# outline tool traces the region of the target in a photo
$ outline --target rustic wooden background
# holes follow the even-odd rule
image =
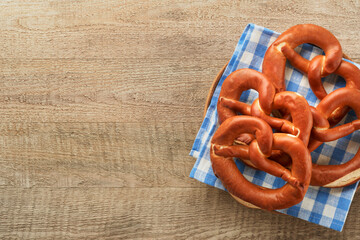
[[[245,26],[252,22],[280,32],[298,23],[314,23],[329,29],[339,38],[345,52],[356,61],[360,62],[360,1],[301,1],[297,3],[286,1],[192,1],[153,0],[149,1],[87,0],[74,1],[24,0],[2,0],[0,4],[0,193],[0,238],[49,239],[75,238],[79,239],[120,238],[181,239],[185,238],[204,239],[231,238],[246,239],[354,239],[360,236],[360,196],[356,195],[343,232],[339,233],[295,218],[248,209],[238,204],[224,192],[200,183],[188,177],[195,160],[188,155],[202,118],[204,102],[213,78],[230,57]]]

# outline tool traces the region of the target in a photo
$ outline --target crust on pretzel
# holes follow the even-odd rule
[[[239,198],[234,195],[230,193],[231,196],[237,201],[241,204],[249,208],[257,209],[261,209],[259,207],[252,204]]]
[[[324,186],[324,187],[333,188],[341,186],[347,186],[352,184],[358,181],[359,180],[360,172],[360,168],[356,170],[334,181],[325,185]]]

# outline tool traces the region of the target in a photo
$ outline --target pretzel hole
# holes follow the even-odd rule
[[[345,163],[352,159],[359,150],[360,136],[360,131],[358,130],[342,138],[332,141],[324,143],[314,150],[311,154],[313,162],[320,165],[337,165]],[[354,111],[350,110],[348,114],[337,124],[333,127],[336,127],[344,124],[349,123],[357,119],[358,119]]]
[[[260,170],[258,170],[248,165],[241,160],[237,159],[236,160],[235,162],[241,172],[247,172],[243,176],[249,181],[263,189],[275,189],[283,187],[283,186],[288,183],[281,178],[265,172]]]
[[[277,109],[273,109],[270,115],[271,117],[282,118],[283,118],[283,113],[282,113]]]
[[[256,137],[252,134],[246,133],[242,133],[244,134],[240,134],[234,141],[233,145],[249,145],[255,138]]]
[[[298,62],[296,61],[299,57],[300,56],[310,61],[315,57],[318,55],[324,55],[324,53],[321,49],[314,45],[312,44],[306,43],[300,45],[293,49],[291,48],[287,45],[283,45],[281,46],[287,48],[285,49],[281,48],[281,51],[285,56],[287,60],[286,61],[286,65],[287,67],[285,71],[285,76],[291,76],[286,74],[288,70],[288,74],[289,74],[293,73],[291,69],[295,69],[298,72],[302,71],[293,66],[289,60],[288,57],[292,58],[293,61]],[[285,55],[288,55],[284,52],[286,49],[289,55],[287,56]],[[288,79],[290,78],[285,78]]]
[[[244,103],[249,104],[251,106],[255,99],[259,98],[259,93],[254,89],[249,89],[247,90],[242,92],[242,93],[239,100],[240,101]]]
[[[281,119],[288,120],[286,121],[292,122],[292,117],[290,113],[289,113],[287,109],[273,109],[270,115],[270,117]]]
[[[325,90],[326,93],[328,94],[334,90],[339,89],[337,88],[342,88],[346,86],[346,82],[344,78],[340,76],[333,73],[325,77],[321,78],[321,81]]]
[[[315,45],[310,43],[305,43],[300,45],[295,48],[294,49],[295,52],[304,58],[310,61],[314,58],[319,55],[325,55],[324,51],[322,49]]]
[[[280,151],[273,151],[272,155],[268,158],[268,159],[278,163],[284,167],[289,170],[291,170],[291,165],[292,163],[291,158],[287,153]]]
[[[283,187],[287,182],[281,178],[257,169],[250,160],[245,160],[234,157],[235,164],[236,164],[239,171],[247,174],[243,174],[244,177],[249,181],[263,189],[275,189]],[[286,168],[291,171],[291,168],[285,167]],[[287,153],[286,156],[290,156]],[[269,158],[267,159],[271,160],[273,159]],[[279,151],[281,150],[276,150]]]

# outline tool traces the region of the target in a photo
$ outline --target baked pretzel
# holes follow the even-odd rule
[[[343,55],[341,45],[334,35],[324,28],[311,24],[303,24],[301,25],[296,25],[283,32],[271,45],[266,52],[264,58],[262,66],[262,71],[273,83],[277,92],[285,91],[286,88],[285,83],[285,72],[286,56],[292,55],[293,62],[297,62],[297,65],[302,65],[306,64],[310,61],[307,60],[294,51],[294,48],[302,44],[307,43],[313,44],[323,49],[325,53],[325,57],[321,63],[317,63],[321,68],[321,75],[326,76],[334,72],[340,65]]]
[[[263,115],[263,118],[273,127],[286,132],[297,135],[302,139],[307,146],[308,143],[312,124],[308,125],[306,123],[312,121],[311,115],[308,104],[303,97],[295,93],[289,92],[280,94],[276,97],[275,106],[274,105],[275,90],[271,82],[261,73],[251,69],[240,69],[229,75],[224,81],[220,93],[217,108],[220,123],[233,116],[236,116],[238,112],[245,115]],[[295,120],[294,124],[282,119],[269,117],[271,110],[280,108],[283,106],[293,113],[292,114]],[[251,105],[239,101],[242,93],[249,89],[254,89],[258,91],[260,97]],[[272,151],[270,159],[274,159],[278,162],[285,166],[290,164],[290,158],[286,155],[277,150]],[[255,138],[248,134],[242,134],[234,141],[237,143],[249,144]],[[241,157],[240,159],[249,166],[256,168],[248,158]],[[256,114],[255,108],[258,110]],[[259,106],[256,108],[253,106]],[[293,101],[291,102],[290,97]]]
[[[360,120],[358,119],[346,124],[332,128],[330,128],[330,124],[325,121],[336,108],[347,106],[354,110],[357,116],[360,116],[360,90],[345,87],[336,90],[325,97],[316,108],[319,116],[317,121],[314,121],[314,126],[312,132],[312,137],[316,140],[323,142],[332,141],[348,135],[357,130],[360,129]],[[356,155],[352,159],[345,163],[340,165],[321,165],[313,164],[313,169],[312,174],[311,185],[330,187],[342,187],[347,186],[359,180],[360,178],[360,148]]]
[[[321,80],[325,76],[322,67],[326,56],[320,55],[316,56],[310,61],[304,58],[298,58],[294,51],[285,45],[282,50],[283,53],[292,65],[299,70],[307,75],[309,80],[309,84],[312,90],[318,99],[322,100],[327,94]],[[360,70],[354,65],[342,59],[341,63],[334,73],[344,78],[346,82],[346,87],[360,89]],[[346,114],[349,110],[348,106],[336,109],[329,117],[329,121],[331,125],[337,124]]]
[[[270,210],[287,208],[301,202],[309,186],[311,174],[311,161],[310,154],[303,142],[299,138],[283,133],[277,133],[273,134],[270,126],[263,120],[259,118],[248,116],[235,116],[225,120],[219,127],[212,138],[211,143],[210,155],[213,171],[234,198],[241,203],[249,207]],[[247,180],[239,171],[232,157],[247,157],[249,154],[251,162],[258,168],[283,179],[289,182],[279,189],[269,189],[255,185]],[[292,159],[292,169],[290,171],[279,164],[266,158],[271,154],[271,149],[277,149],[286,152]],[[249,146],[233,145],[234,140],[242,133],[249,133],[257,137],[253,140]]]
[[[245,115],[250,115],[251,111],[251,106],[248,104],[239,101],[240,97],[244,91],[251,89],[255,89],[259,94],[259,100],[260,104],[266,113],[271,113],[272,104],[275,93],[274,87],[270,81],[261,73],[257,71],[250,69],[241,69],[235,71],[229,75],[223,83],[221,89],[217,106],[217,110],[220,124],[221,123],[232,116],[236,116],[238,112]]]

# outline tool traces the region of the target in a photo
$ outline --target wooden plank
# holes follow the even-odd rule
[[[356,196],[343,233],[324,228],[289,216],[269,213],[264,211],[245,208],[232,199],[226,192],[212,188],[88,188],[40,188],[28,189],[0,188],[0,195],[0,234],[1,238],[50,239],[70,238],[75,239],[139,239],[217,239],[221,238],[236,239],[347,239],[358,232],[360,220],[356,217],[360,207],[360,197]]]
[[[188,155],[199,126],[191,123],[168,123],[148,122],[145,123],[0,123],[0,186],[25,187],[77,187],[81,186],[94,187],[204,187],[206,186],[188,177],[195,160]]]
[[[252,22],[280,32],[285,30],[294,24],[311,22],[325,27],[332,31],[340,40],[346,51],[355,57],[360,57],[360,51],[357,45],[360,34],[360,28],[358,23],[359,5],[357,1],[342,1],[340,5],[337,1],[314,3],[310,1],[293,2],[275,1],[222,1],[221,5],[213,2],[173,1],[169,0],[160,2],[156,0],[132,2],[111,0],[107,1],[79,1],[69,2],[65,0],[55,2],[44,0],[31,1],[18,0],[1,4],[0,12],[1,37],[0,42],[0,58],[108,58],[129,57],[137,59],[152,58],[190,58],[198,56],[204,59],[222,58],[232,53],[234,46],[246,24]]]
[[[0,87],[0,122],[140,122],[150,121],[175,122],[199,122],[202,117],[203,106],[212,81],[217,72],[226,62],[221,60],[203,61],[196,59],[181,61],[168,59],[156,60],[156,64],[148,60],[141,61],[130,59],[110,59],[106,60],[88,59],[83,60],[67,59],[40,59],[28,60],[9,59],[0,61],[1,76]]]

